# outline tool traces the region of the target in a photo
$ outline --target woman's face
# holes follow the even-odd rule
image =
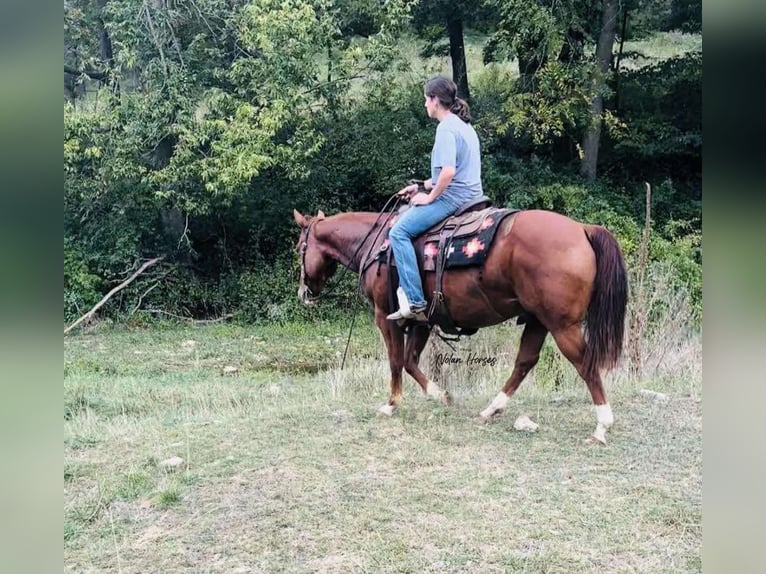
[[[428,95],[424,95],[425,99],[425,107],[427,111],[427,115],[431,118],[436,117],[435,114],[438,104],[438,98],[434,97],[429,97]]]

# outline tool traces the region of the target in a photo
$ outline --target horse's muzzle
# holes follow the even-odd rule
[[[299,287],[298,296],[302,303],[307,306],[312,306],[316,305],[318,298],[314,296],[310,289],[307,286],[303,285]]]

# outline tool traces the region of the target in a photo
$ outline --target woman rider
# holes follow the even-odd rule
[[[427,82],[424,89],[425,105],[428,116],[439,121],[431,156],[431,178],[424,182],[425,192],[419,193],[417,184],[408,185],[399,191],[400,195],[410,198],[411,207],[400,216],[390,231],[389,237],[399,276],[397,295],[400,309],[387,316],[389,320],[412,319],[424,312],[427,306],[424,295],[413,243],[413,239],[456,212],[464,204],[482,196],[480,147],[477,135],[470,123],[469,105],[457,96],[457,88],[453,80],[438,75]]]

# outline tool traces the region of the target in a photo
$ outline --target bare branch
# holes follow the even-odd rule
[[[140,307],[145,297],[161,283],[158,281],[151,286],[140,296],[138,301],[134,308],[129,315],[133,315]]]
[[[145,1],[143,5],[143,11],[145,12],[149,30],[153,40],[153,42],[159,52],[160,57],[166,80],[169,76],[169,70],[163,49],[156,32],[150,9],[148,3]]]
[[[176,35],[170,18],[169,17],[166,23],[170,33],[172,41],[180,62],[181,66],[185,68],[185,62],[183,57],[181,48],[180,43]]]
[[[178,248],[180,249],[183,242],[185,241],[188,248],[191,249],[191,244],[188,237],[189,221],[189,217],[187,212],[185,220],[185,227],[183,232],[178,242]]]
[[[150,260],[146,262],[130,277],[119,285],[114,288],[89,311],[64,330],[65,335],[83,322],[93,317],[96,311],[104,305],[112,296],[126,287],[147,269],[165,258],[162,256]]]
[[[212,39],[216,37],[216,33],[211,26],[207,19],[202,12],[194,0],[190,0],[190,4],[193,6],[200,18],[204,23],[210,31],[212,35]],[[219,33],[223,32],[219,27]]]

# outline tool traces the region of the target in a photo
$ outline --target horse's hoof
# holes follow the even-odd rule
[[[599,445],[604,446],[607,444],[605,436],[603,437],[599,437],[594,433],[588,437],[585,441],[586,444],[595,445]]]
[[[378,408],[377,412],[379,416],[383,416],[390,417],[395,413],[396,407],[390,404],[386,404]]]
[[[478,415],[478,416],[474,418],[474,423],[478,425],[487,425],[491,423],[492,421],[492,417],[486,417],[482,415]]]
[[[438,386],[436,383],[429,381],[425,389],[425,393],[429,398],[438,402],[443,406],[449,406],[451,402],[450,396],[447,391]]]

